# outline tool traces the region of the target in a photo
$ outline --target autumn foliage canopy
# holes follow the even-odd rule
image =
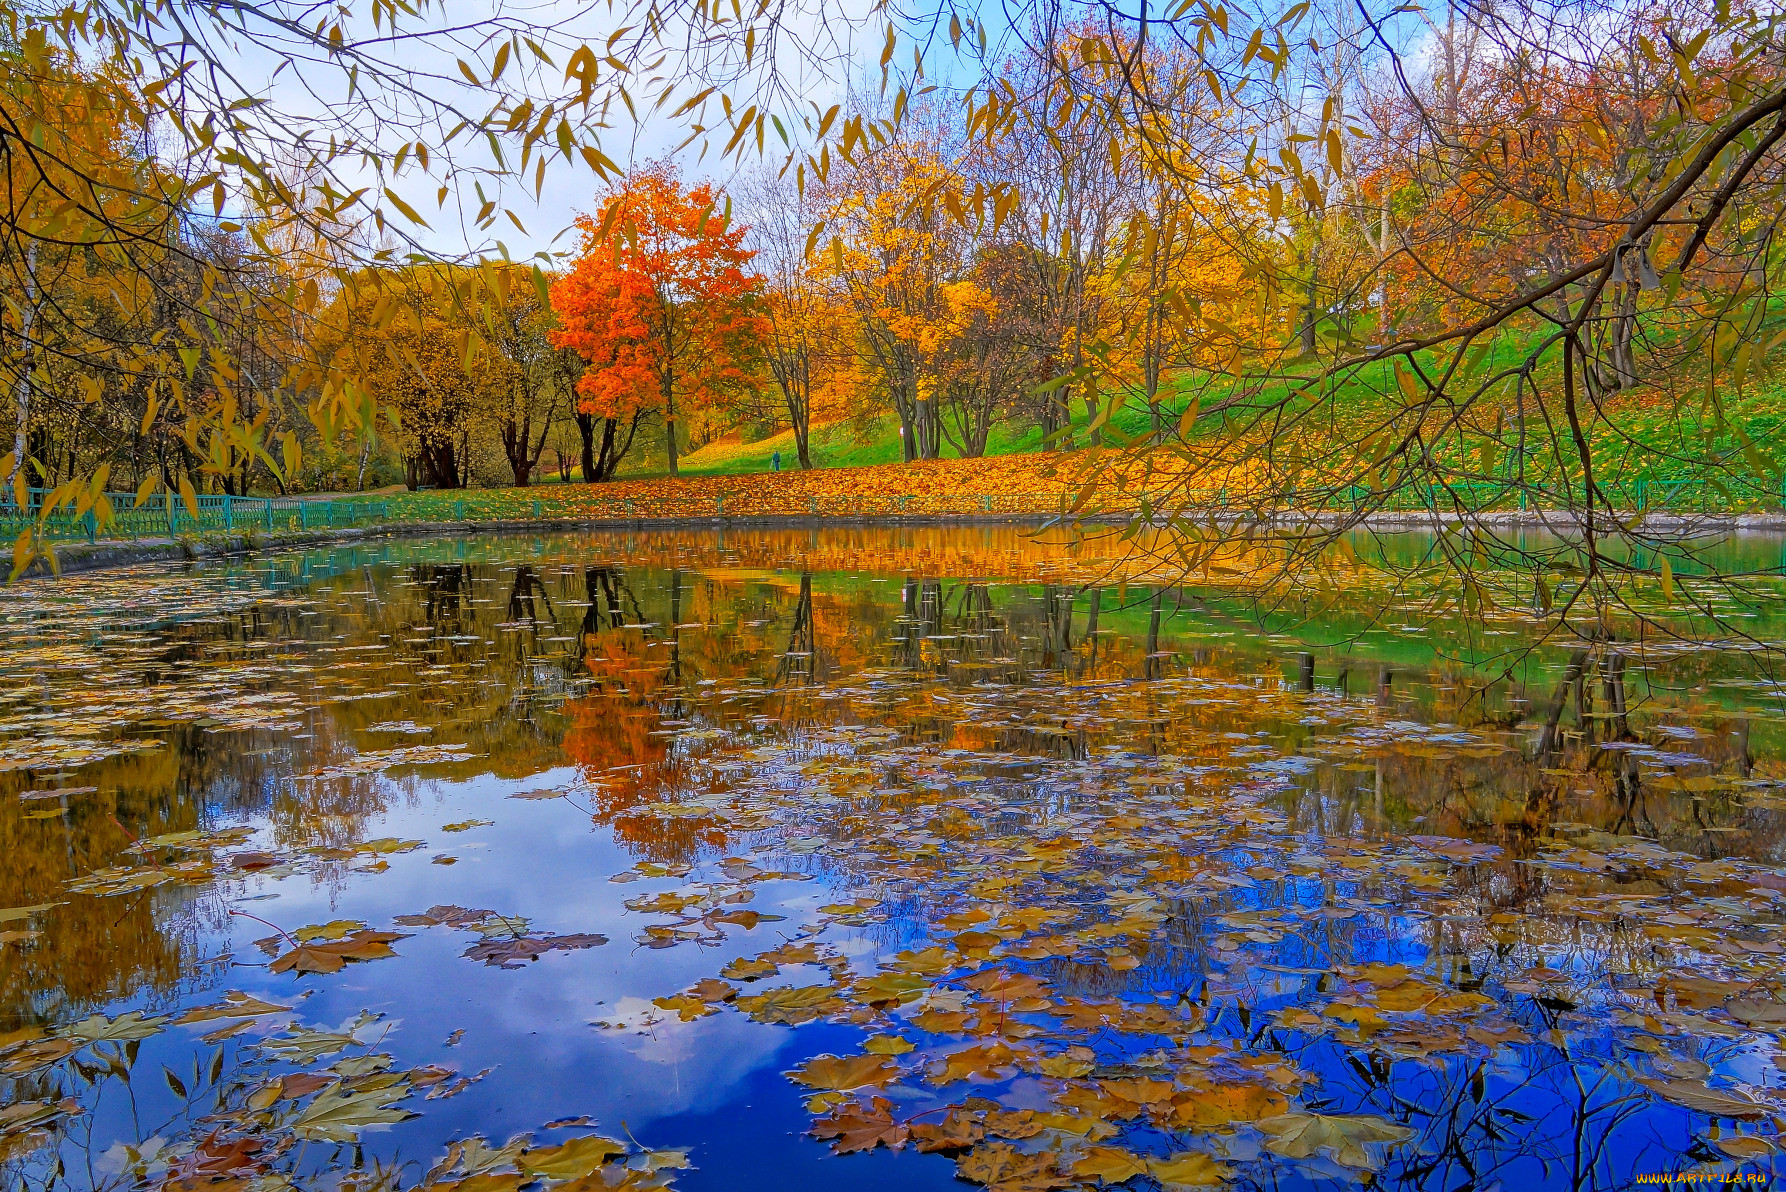
[[[581,250],[570,270],[551,288],[551,303],[560,323],[554,341],[577,352],[589,365],[577,387],[580,409],[610,421],[634,421],[641,412],[659,411],[669,429],[669,465],[674,474],[677,457],[675,425],[680,414],[714,404],[747,380],[763,325],[758,305],[761,278],[746,270],[754,253],[743,244],[748,229],[730,225],[710,184],[684,190],[673,171],[652,166],[631,175],[605,199],[597,215],[580,216]]]

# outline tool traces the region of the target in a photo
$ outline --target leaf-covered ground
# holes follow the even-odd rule
[[[408,544],[386,560],[322,554],[194,575],[152,570],[9,589],[0,610],[0,814],[0,1181],[28,1189],[558,1189],[1278,1187],[1625,1187],[1642,1173],[1770,1173],[1785,1105],[1786,932],[1778,694],[1745,658],[1709,651],[1645,657],[1641,689],[1588,684],[1542,749],[1555,668],[1486,701],[1463,698],[1455,670],[1401,675],[1392,691],[1345,692],[1325,655],[1316,691],[1283,681],[1282,639],[1115,588],[1089,599],[1108,562],[997,536],[597,536]]]

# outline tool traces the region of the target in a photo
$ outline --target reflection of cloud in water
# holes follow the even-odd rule
[[[793,1037],[791,1029],[756,1023],[737,1013],[715,1013],[688,1023],[641,996],[624,996],[602,1005],[595,1000],[602,992],[585,984],[567,984],[554,991],[540,989],[536,997],[509,1002],[501,1024],[514,1038],[514,1049],[540,1082],[572,1081],[607,1104],[591,1107],[601,1120],[625,1120],[639,1129],[659,1118],[688,1113],[709,1113],[732,1101],[749,1074],[773,1064],[777,1052]],[[558,1029],[557,1046],[542,1047],[530,1035],[546,1023]],[[594,1022],[620,1023],[605,1030]]]
[[[792,1030],[755,1023],[738,1014],[720,1013],[683,1023],[674,1013],[666,1014],[645,999],[628,997],[616,1003],[607,1020],[644,1021],[648,1009],[663,1017],[653,1025],[600,1031],[599,1043],[612,1068],[612,1078],[627,1085],[631,1095],[627,1111],[641,1121],[680,1113],[713,1111],[733,1099],[734,1091],[753,1072],[771,1064]],[[608,1058],[623,1054],[624,1060]]]

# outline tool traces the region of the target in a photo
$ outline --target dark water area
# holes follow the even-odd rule
[[[1769,1176],[1786,1104],[1786,842],[1776,538],[1717,544],[1721,564],[1758,577],[1723,607],[1741,634],[1543,641],[1541,616],[1507,602],[1472,618],[1404,578],[1430,545],[1411,535],[1371,540],[1337,592],[1293,593],[1266,611],[1213,582],[1165,586],[1122,566],[1111,543],[1053,544],[1017,528],[519,536],[393,541],[188,568],[138,568],[0,588],[0,1188],[45,1189],[836,1189],[1182,1187],[1622,1188],[1657,1172]]]

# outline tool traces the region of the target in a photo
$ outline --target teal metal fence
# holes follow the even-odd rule
[[[60,507],[41,520],[43,533],[52,540],[93,542],[102,534],[108,538],[175,537],[201,533],[322,529],[371,525],[388,520],[388,505],[382,501],[341,501],[283,497],[237,497],[222,493],[196,496],[196,517],[179,496],[163,492],[136,506],[133,493],[106,493],[114,514],[107,525],[92,511],[77,516],[72,508]],[[0,504],[0,538],[9,538],[37,524],[48,489],[29,489],[25,508],[9,498]]]

